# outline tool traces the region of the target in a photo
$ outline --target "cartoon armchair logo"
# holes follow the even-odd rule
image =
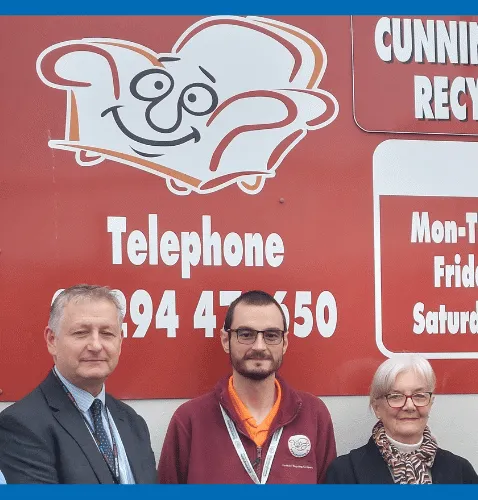
[[[165,178],[168,187],[174,194],[209,193],[235,183],[246,193],[255,194],[261,190],[267,178],[272,177],[286,155],[311,130],[322,128],[334,120],[338,112],[338,103],[334,96],[318,87],[326,67],[326,53],[321,44],[308,33],[288,24],[264,18],[248,17],[210,17],[195,23],[179,39],[169,53],[157,53],[139,44],[115,39],[82,39],[58,43],[43,51],[37,59],[37,71],[44,84],[67,92],[67,114],[64,140],[50,140],[49,147],[73,151],[78,165],[91,166],[107,159],[125,164]]]

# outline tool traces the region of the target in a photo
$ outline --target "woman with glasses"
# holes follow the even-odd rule
[[[438,447],[436,441],[427,425],[428,418],[434,399],[435,375],[429,362],[424,358],[416,354],[398,354],[382,363],[377,370],[373,378],[370,395],[370,405],[378,419],[372,431],[372,435],[366,445],[336,459],[328,468],[326,483],[394,483],[398,484],[465,483],[478,483],[478,477],[471,464],[465,459]]]

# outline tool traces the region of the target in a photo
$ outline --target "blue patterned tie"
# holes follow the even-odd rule
[[[103,426],[101,410],[102,410],[102,401],[99,399],[95,399],[92,404],[90,408],[91,414],[93,418],[94,428],[96,436],[99,441],[99,445],[112,471],[114,471],[114,461],[113,452],[107,435]]]

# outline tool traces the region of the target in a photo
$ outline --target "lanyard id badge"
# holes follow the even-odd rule
[[[231,418],[227,414],[221,405],[219,405],[231,440],[244,468],[252,480],[256,484],[266,484],[282,433],[283,427],[276,430],[273,435],[271,441],[264,463],[261,479],[260,481],[248,457],[235,425]]]

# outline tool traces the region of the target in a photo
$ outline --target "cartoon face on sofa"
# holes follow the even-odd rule
[[[63,42],[44,50],[37,60],[37,71],[43,82],[52,87],[66,91],[67,105],[65,138],[50,141],[50,147],[74,151],[79,165],[91,166],[110,159],[165,178],[169,189],[176,194],[208,193],[235,183],[250,195],[259,192],[267,178],[274,176],[277,168],[290,150],[311,130],[320,128],[335,120],[339,106],[332,95],[317,88],[327,65],[325,51],[316,39],[292,26],[262,18],[212,17],[194,24],[180,37],[170,52],[157,53],[144,46],[116,39],[86,39]]]
[[[129,84],[129,89],[128,104],[135,113],[129,124],[124,122],[122,109],[125,105],[115,104],[102,112],[100,117],[106,117],[110,112],[119,130],[130,140],[130,147],[138,154],[145,157],[155,157],[167,154],[170,148],[182,145],[190,141],[196,143],[202,138],[199,128],[203,130],[207,118],[218,106],[218,95],[214,87],[216,81],[212,75],[199,65],[197,75],[185,74],[175,70],[180,66],[180,59],[162,58],[159,62],[165,62],[178,61],[176,68],[172,65],[171,72],[164,67],[150,68],[141,71],[134,76]],[[145,146],[151,152],[147,153],[141,152],[141,148],[134,150],[133,143]],[[138,130],[138,123],[144,125],[142,131]]]

